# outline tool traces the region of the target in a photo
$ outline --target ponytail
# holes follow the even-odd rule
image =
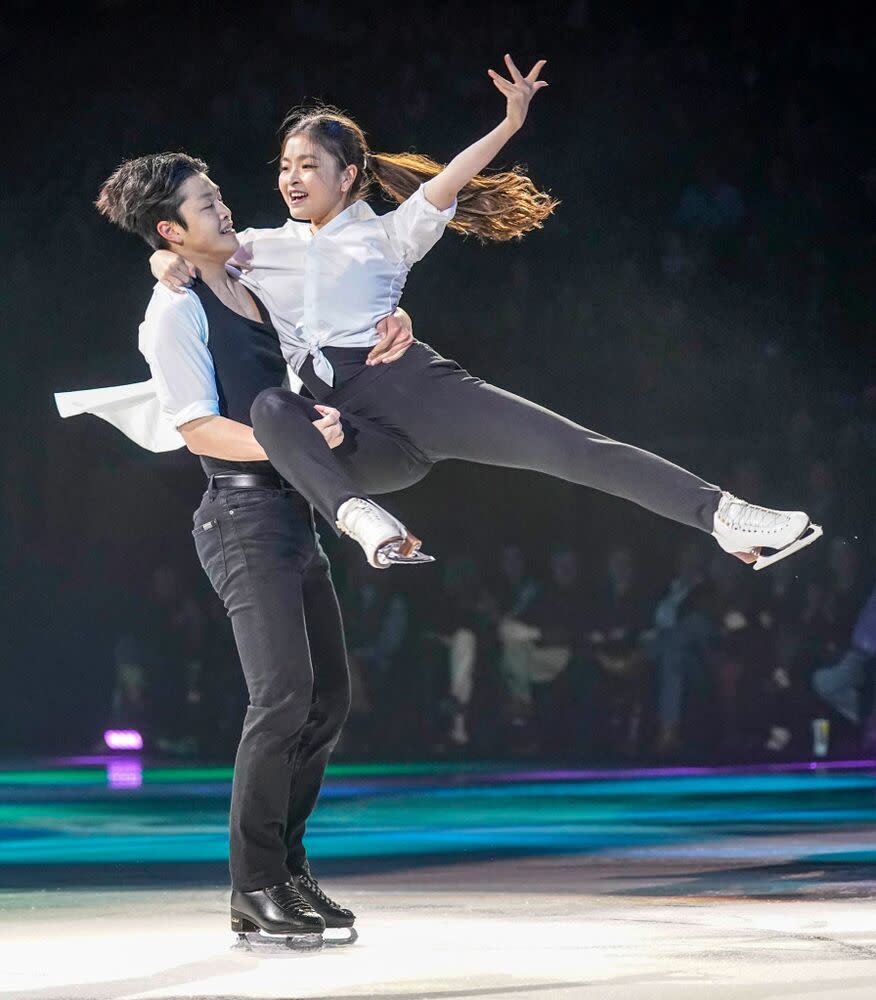
[[[532,230],[542,228],[544,220],[553,213],[559,202],[547,193],[539,190],[521,167],[509,171],[477,175],[459,191],[457,211],[447,227],[465,235],[472,235],[482,241],[506,241],[521,237]],[[439,174],[444,167],[428,157],[414,153],[378,153],[367,155],[365,162],[368,174],[390,198],[401,204],[423,183]]]

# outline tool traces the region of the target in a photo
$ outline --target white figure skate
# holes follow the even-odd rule
[[[813,543],[823,534],[822,528],[812,523],[806,513],[801,511],[779,511],[751,504],[728,493],[723,493],[714,517],[714,527],[712,533],[723,550],[730,553],[743,553],[758,556],[752,568],[761,570]],[[762,555],[763,548],[776,550],[770,555]]]
[[[337,512],[337,526],[340,531],[357,541],[363,549],[370,565],[378,569],[386,569],[393,565],[408,565],[434,562],[434,558],[420,552],[421,541],[406,530],[402,523],[372,501],[360,498],[353,498],[342,503]]]

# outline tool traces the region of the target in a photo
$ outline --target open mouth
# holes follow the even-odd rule
[[[225,235],[230,234],[235,232],[233,224],[229,223],[228,225],[220,229],[220,234]]]
[[[301,203],[307,196],[306,192],[296,191],[289,191],[287,195],[290,205],[296,205]]]

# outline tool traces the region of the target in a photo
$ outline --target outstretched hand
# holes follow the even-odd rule
[[[537,79],[547,60],[539,60],[526,77],[520,73],[510,55],[506,53],[504,60],[511,77],[510,81],[489,68],[488,73],[497,89],[506,97],[507,103],[506,117],[509,122],[516,130],[520,128],[525,120],[529,105],[535,93],[540,89],[549,86],[547,82]]]

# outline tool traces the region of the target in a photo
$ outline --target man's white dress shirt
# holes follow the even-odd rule
[[[357,200],[314,235],[309,224],[289,221],[280,229],[248,229],[239,234],[241,249],[233,258],[251,268],[241,279],[257,294],[268,310],[279,337],[293,389],[301,386],[295,374],[309,354],[313,356],[315,374],[332,385],[333,370],[322,352],[322,347],[371,347],[379,341],[375,324],[397,308],[409,269],[434,246],[455,212],[456,203],[444,212],[429,204],[421,187],[396,209],[379,217],[365,202]],[[150,366],[152,379],[132,385],[54,394],[61,417],[89,412],[111,423],[142,447],[155,452],[173,450],[185,444],[177,428],[190,420],[219,412],[206,316],[195,293],[177,294],[159,284],[155,289],[140,330],[139,347]]]

